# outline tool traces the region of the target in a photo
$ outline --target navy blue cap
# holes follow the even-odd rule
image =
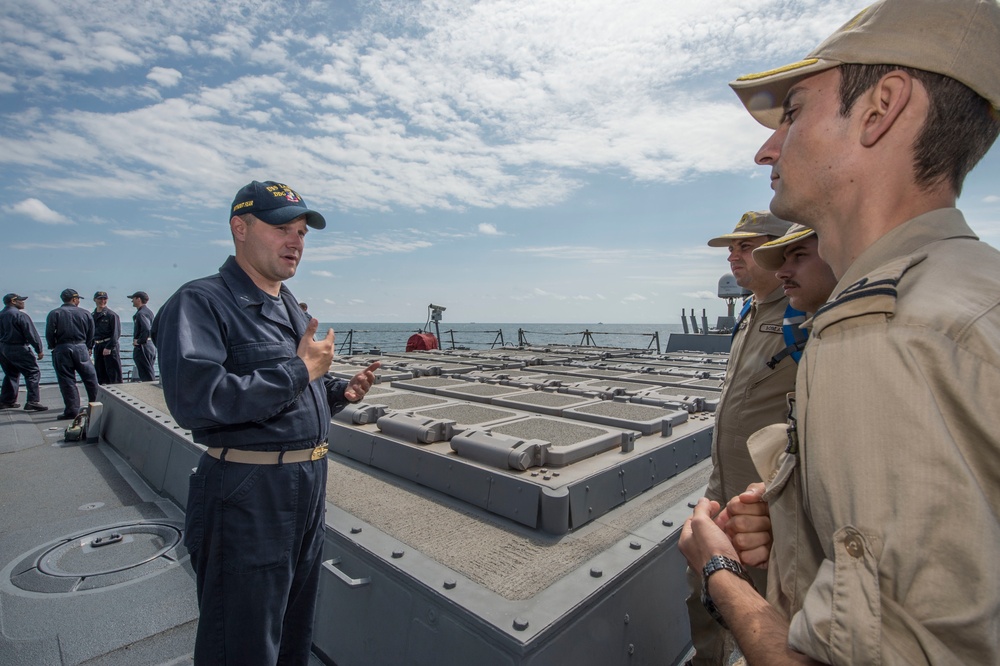
[[[28,297],[19,295],[15,293],[9,293],[3,296],[3,305],[10,305],[14,301],[25,301]]]
[[[320,214],[309,209],[301,196],[285,184],[272,181],[253,181],[238,191],[232,205],[230,217],[249,213],[268,224],[273,225],[285,224],[300,216],[305,216],[307,225],[316,229],[323,229],[326,225],[325,218]]]
[[[67,303],[75,298],[80,298],[79,294],[76,290],[69,288],[62,290],[60,297],[63,303]]]
[[[147,293],[143,291],[137,291],[132,294],[127,296],[127,298],[132,299],[138,297],[144,303],[149,302],[149,297]]]
[[[101,298],[107,299],[109,294],[105,291],[97,291],[94,295],[94,300]]]

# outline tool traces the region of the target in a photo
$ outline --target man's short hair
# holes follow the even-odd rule
[[[888,65],[843,64],[839,66],[841,77],[840,90],[841,114],[847,116],[859,97],[874,86],[884,76],[892,71],[903,70],[922,83],[929,96],[929,107],[926,120],[914,144],[914,167],[916,182],[924,186],[932,186],[947,181],[959,195],[966,176],[988,151],[1000,132],[1000,120],[989,102],[964,84],[952,78],[918,69]]]

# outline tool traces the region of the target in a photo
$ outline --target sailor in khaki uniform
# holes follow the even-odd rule
[[[761,480],[747,451],[747,439],[752,433],[769,424],[783,422],[786,414],[785,395],[793,389],[795,378],[795,360],[786,354],[770,366],[769,361],[782,353],[788,345],[784,338],[783,321],[788,317],[804,320],[804,312],[789,311],[788,299],[783,295],[781,283],[771,271],[760,269],[751,258],[754,249],[787,233],[791,224],[765,211],[744,213],[733,232],[711,239],[707,244],[712,247],[728,247],[731,269],[738,284],[753,293],[740,315],[734,334],[726,377],[717,411],[712,446],[713,468],[706,493],[708,497],[721,503],[744,491],[748,485]],[[701,605],[698,592],[701,584],[699,572],[689,571],[689,583],[693,594],[687,599],[693,644],[697,651],[693,664],[703,665],[724,663],[728,652],[723,632]],[[766,571],[758,569],[752,573],[761,590],[766,583]]]
[[[855,17],[800,63],[741,79],[732,85],[755,118],[776,130],[756,158],[772,170],[773,211],[802,220],[818,232],[821,252],[839,278],[833,297],[811,320],[811,336],[799,367],[793,415],[787,427],[773,426],[751,438],[750,448],[765,478],[774,531],[768,605],[746,582],[737,551],[713,518],[714,506],[702,499],[682,532],[681,547],[692,567],[703,567],[706,606],[731,627],[749,663],[918,664],[998,664],[1000,653],[1000,416],[981,401],[1000,390],[1000,253],[977,240],[954,205],[965,175],[991,146],[1000,130],[1000,7],[995,0],[882,0]]]

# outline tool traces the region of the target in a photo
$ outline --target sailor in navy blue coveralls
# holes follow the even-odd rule
[[[190,481],[184,541],[195,569],[200,613],[194,656],[195,664],[307,664],[309,657],[324,530],[327,437],[332,413],[362,398],[375,379],[376,363],[347,382],[327,374],[333,353],[333,338],[313,339],[318,322],[307,317],[282,281],[293,275],[304,246],[306,224],[321,229],[326,222],[285,185],[255,182],[242,189],[234,202],[231,223],[237,250],[214,275],[184,285],[159,309],[152,334],[160,354],[161,381],[169,410],[179,424],[191,429],[193,440],[208,447]]]
[[[0,366],[5,374],[0,391],[0,409],[16,408],[21,374],[25,379],[27,394],[26,411],[44,411],[48,408],[40,404],[40,394],[39,390],[40,370],[38,362],[43,356],[40,338],[29,316],[23,312],[26,297],[13,293],[8,293],[3,298],[4,307],[0,314]]]
[[[155,368],[156,350],[151,338],[151,330],[155,314],[146,305],[150,297],[144,292],[138,291],[129,296],[137,312],[133,316],[133,357],[139,381],[153,381],[155,377]]]
[[[75,290],[67,289],[61,293],[62,305],[47,315],[45,335],[48,347],[52,350],[52,360],[64,404],[64,411],[58,418],[73,419],[81,410],[80,397],[76,382],[77,372],[83,381],[90,403],[96,400],[98,388],[97,375],[90,356],[94,343],[94,323],[90,313],[79,307],[80,296]]]
[[[100,385],[122,383],[123,376],[119,350],[119,339],[121,335],[120,324],[120,318],[116,312],[107,307],[108,296],[107,292],[99,291],[94,294],[95,309],[92,313],[95,329],[95,335],[93,355],[94,365]]]

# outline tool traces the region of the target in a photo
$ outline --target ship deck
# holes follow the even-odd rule
[[[364,408],[343,413],[333,423],[327,503],[327,542],[312,664],[425,663],[547,664],[570,658],[576,663],[679,663],[688,651],[683,604],[683,562],[675,548],[678,527],[707,482],[713,399],[724,372],[724,360],[677,356],[666,360],[609,355],[589,364],[562,354],[540,360],[538,352],[517,359],[497,356],[389,355]],[[0,410],[0,664],[174,665],[190,663],[197,616],[193,575],[180,539],[187,477],[203,449],[172,421],[156,382],[101,387],[102,412],[88,441],[64,442],[57,386],[41,387],[48,413]],[[581,641],[612,607],[633,623],[619,638],[633,651],[612,660]],[[497,448],[517,447],[531,442],[534,459],[513,467],[495,463]],[[332,370],[349,376],[371,358],[340,358]],[[457,490],[444,466],[461,466],[466,479]],[[669,634],[643,653],[643,636]],[[668,602],[645,600],[651,588]],[[453,442],[465,435],[467,449]]]

